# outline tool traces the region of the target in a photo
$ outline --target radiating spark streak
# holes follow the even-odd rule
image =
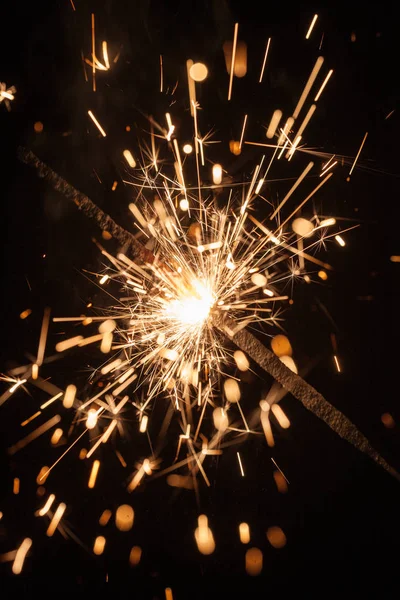
[[[76,10],[73,0],[70,0],[71,4],[72,7],[75,12]]]
[[[55,415],[50,419],[28,435],[14,445],[8,448],[8,454],[13,455],[34,440],[47,431],[52,427],[61,421],[61,415]]]
[[[317,102],[319,99],[325,87],[333,73],[333,69],[331,69],[328,73],[326,77],[319,90],[314,99],[314,102]]]
[[[198,467],[204,479],[207,486],[210,487],[211,485],[202,465],[199,459],[199,454],[196,453],[193,447],[193,445],[190,439],[188,439],[188,445],[191,450]]]
[[[260,84],[262,81],[263,77],[267,59],[268,54],[271,41],[271,38],[268,38],[264,57],[260,75],[259,82]]]
[[[310,37],[315,24],[318,18],[318,14],[315,14],[312,20],[306,35],[306,38],[304,39],[309,39]]]
[[[362,150],[364,144],[368,135],[368,132],[366,132],[362,141],[361,145],[355,158],[352,166],[349,172],[349,176],[351,175],[353,170],[355,166],[359,156]]]
[[[137,379],[138,375],[135,373],[127,380],[123,383],[117,388],[113,390],[112,394],[115,396],[117,396],[136,379]]]
[[[272,214],[269,218],[273,220],[287,201],[303,180],[307,175],[314,165],[315,164],[311,161],[304,170],[286,195]]]
[[[244,135],[245,130],[247,122],[248,115],[246,114],[244,118],[241,134],[239,145],[240,150],[242,147],[242,146]]]
[[[326,174],[326,172],[335,166],[338,162],[337,160],[335,161],[325,168],[324,169],[321,173],[320,176],[321,177]]]
[[[20,546],[17,551],[14,562],[12,566],[12,571],[15,575],[19,575],[21,573],[26,555],[32,545],[32,539],[28,538],[25,538]]]
[[[160,57],[160,93],[164,92],[163,91],[163,58],[161,54]]]
[[[38,515],[41,516],[42,516],[46,515],[53,503],[55,499],[55,495],[54,494],[50,494],[46,502],[42,508],[38,511]]]
[[[21,423],[21,427],[25,426],[30,422],[36,418],[41,414],[41,411],[39,410],[30,417]]]
[[[13,483],[13,493],[14,495],[18,495],[20,490],[20,479],[18,478],[14,478]]]
[[[79,347],[83,347],[89,345],[98,341],[102,340],[104,336],[104,334],[97,334],[86,338],[85,338],[81,341],[78,344]]]
[[[93,90],[95,93],[96,89],[96,78],[95,57],[95,16],[93,12],[91,15],[91,22],[92,44],[92,62],[93,60],[92,72]]]
[[[42,365],[44,356],[45,349],[48,330],[50,318],[50,308],[46,308],[44,312],[44,316],[43,318],[40,336],[37,356],[36,363],[39,367]]]
[[[107,69],[110,69],[110,66],[108,54],[107,42],[103,40],[102,45],[102,49],[104,61],[105,65]]]
[[[275,460],[271,457],[271,460],[283,477],[289,485],[291,485],[290,484],[289,480],[288,480],[283,472],[278,465]]]
[[[62,396],[63,396],[64,391],[63,393],[62,391],[55,395],[47,401],[40,406],[40,409],[43,410],[46,408],[56,400]]]
[[[101,372],[103,375],[108,373],[114,370],[120,366],[122,362],[121,359],[118,358],[113,361],[101,369]]]
[[[92,455],[100,445],[102,443],[106,443],[111,435],[111,434],[117,425],[117,420],[114,419],[110,424],[102,435],[96,442],[88,452],[86,455],[87,459],[91,457]]]
[[[100,465],[100,461],[96,459],[93,463],[88,483],[88,488],[92,490],[95,486],[96,481]]]
[[[88,114],[98,129],[104,138],[105,136],[106,138],[106,134],[105,132],[91,110],[88,110]]]
[[[63,341],[56,344],[56,351],[60,353],[77,345],[84,339],[83,336],[79,335],[74,337]]]
[[[293,117],[295,120],[298,116],[302,108],[313,85],[318,73],[321,68],[324,61],[324,58],[320,56],[317,60],[309,77],[302,93],[300,97],[297,105],[293,113]]]
[[[338,357],[335,355],[334,354],[334,359],[337,370],[340,374],[341,371],[340,364],[339,365]]]
[[[168,131],[166,137],[167,141],[170,141],[173,133],[175,129],[175,127],[172,123],[171,117],[169,113],[166,113],[166,119],[168,127]]]
[[[240,468],[241,474],[244,478],[245,475],[242,464],[241,459],[239,452],[237,452],[237,456]]]
[[[286,142],[278,158],[279,159],[282,154],[283,154],[284,150],[289,142],[287,135],[290,131],[290,130],[293,125],[295,120],[293,117],[289,117],[286,122],[283,129],[281,130],[281,134],[279,138],[278,139],[277,146],[281,146],[285,139],[286,137]]]
[[[62,459],[71,449],[83,436],[86,432],[87,434],[88,429],[85,429],[78,437],[63,453],[53,464],[52,466],[48,468],[45,475],[43,477],[48,476],[50,471],[59,463]],[[57,422],[59,422],[60,418],[59,419]]]
[[[0,406],[21,386],[28,381],[26,380],[28,379],[15,380],[14,378],[10,378],[6,380],[14,382],[14,384],[0,396]]]
[[[329,173],[316,187],[298,206],[281,225],[282,228],[306,203],[330,178],[333,174],[334,173]]]
[[[52,537],[57,528],[66,509],[66,504],[64,503],[60,503],[55,512],[50,523],[48,528],[46,532],[47,537]]]
[[[235,22],[234,31],[233,42],[232,53],[230,69],[230,76],[228,94],[228,101],[232,100],[231,99],[233,80],[234,70],[236,55],[237,40],[239,24]]]
[[[301,136],[299,135],[295,140],[287,154],[288,160],[290,161],[295,151],[301,140]]]
[[[312,104],[297,132],[297,136],[296,137],[300,136],[301,137],[310,120],[314,113],[316,109],[316,105]]]
[[[188,82],[189,100],[191,115],[193,117],[195,116],[196,98],[195,83],[190,74],[190,70],[194,63],[193,60],[190,59],[186,61],[187,75]]]

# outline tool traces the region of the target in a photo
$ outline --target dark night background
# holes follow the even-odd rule
[[[99,254],[90,237],[100,235],[66,200],[37,178],[34,170],[17,162],[16,147],[23,143],[126,227],[132,190],[120,183],[115,193],[110,192],[112,181],[127,176],[121,155],[125,147],[135,148],[138,131],[145,123],[139,109],[162,117],[172,96],[158,94],[159,54],[163,55],[165,81],[171,88],[179,77],[176,124],[188,138],[178,118],[187,103],[184,70],[186,58],[202,60],[210,67],[210,77],[200,90],[198,100],[219,130],[215,139],[238,139],[243,115],[249,113],[248,139],[258,139],[273,110],[280,107],[289,115],[317,57],[322,32],[324,67],[335,69],[305,136],[308,146],[353,158],[366,131],[370,134],[350,183],[346,182],[348,167],[339,169],[321,196],[326,215],[341,216],[361,226],[346,235],[346,249],[330,244],[327,259],[336,268],[327,283],[295,288],[294,303],[285,323],[299,367],[314,364],[306,379],[350,418],[394,467],[400,470],[400,427],[384,428],[380,415],[390,413],[396,423],[400,420],[398,384],[398,285],[400,265],[390,262],[390,256],[400,254],[399,84],[396,64],[398,37],[394,27],[395,15],[388,2],[361,9],[327,2],[295,6],[209,0],[160,2],[115,0],[100,3],[75,0],[76,12],[68,0],[31,4],[23,9],[13,2],[4,7],[0,43],[0,80],[18,88],[10,113],[0,104],[2,228],[2,283],[1,372],[12,363],[29,363],[26,353],[36,354],[43,308],[51,305],[53,315],[75,315],[84,312],[86,301],[103,301],[81,272],[101,269]],[[0,564],[3,590],[30,594],[32,590],[108,591],[134,597],[164,598],[164,588],[171,585],[175,598],[214,597],[213,577],[227,585],[220,598],[229,597],[244,574],[244,549],[236,531],[241,520],[250,523],[252,542],[264,552],[264,576],[246,579],[248,598],[277,590],[284,596],[289,587],[321,582],[324,598],[333,584],[352,585],[357,598],[374,582],[379,598],[398,598],[400,483],[339,438],[290,396],[281,402],[292,423],[290,430],[276,430],[276,446],[271,453],[260,435],[240,447],[247,478],[239,477],[235,447],[209,466],[211,489],[201,488],[200,510],[191,491],[177,493],[160,478],[129,496],[123,487],[127,474],[113,456],[105,460],[95,491],[86,489],[88,467],[74,455],[67,459],[49,488],[69,506],[65,519],[89,550],[57,535],[46,539],[44,521],[32,515],[44,500],[36,497],[35,479],[42,464],[51,464],[59,454],[46,435],[9,460],[5,449],[22,437],[19,424],[38,404],[34,387],[32,398],[20,392],[0,408],[2,465],[0,507],[0,554],[15,549],[27,535],[34,541],[20,577],[11,576],[11,563]],[[121,58],[109,74],[98,73],[96,95],[83,77],[81,50],[90,57],[90,12],[96,13],[97,41],[107,39],[111,58],[121,49]],[[233,103],[217,112],[226,95],[228,77],[224,68],[222,43],[231,39],[235,21],[240,23],[240,38],[248,43],[248,76],[234,81]],[[110,522],[104,533],[96,524],[103,509],[131,502],[135,510],[135,525],[129,534],[120,534]],[[69,368],[78,369],[78,380],[83,381],[96,358],[89,353],[85,358],[71,356],[45,368],[58,386],[67,385]],[[193,534],[199,512],[207,513],[216,541],[216,552],[208,558],[198,554]],[[225,152],[221,160],[228,171],[251,174],[255,154],[249,146],[238,159],[214,145],[209,153]],[[268,545],[265,530],[279,524],[287,536],[287,547],[277,551]],[[278,494],[272,476],[272,455],[290,481],[288,494]],[[274,37],[262,91],[256,86],[267,37]],[[133,439],[124,443],[131,465],[148,451]],[[137,569],[128,568],[129,550],[134,544],[143,547],[143,560]],[[343,373],[335,373],[330,342],[330,333],[335,332]],[[96,534],[108,538],[105,554],[97,559],[90,552]],[[91,108],[109,134],[100,140],[86,113]],[[254,407],[269,384],[266,376],[252,388]],[[312,39],[305,43],[305,33],[314,13],[320,14]],[[54,327],[48,341],[54,347],[63,329]],[[21,478],[21,494],[12,495],[12,479]],[[18,319],[25,308],[33,309],[28,320]],[[333,325],[320,309],[323,304],[335,320]],[[43,131],[35,134],[34,123],[43,122]],[[288,183],[275,190],[286,192]]]

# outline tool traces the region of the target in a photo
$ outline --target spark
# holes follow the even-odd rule
[[[334,359],[337,370],[340,374],[341,370],[338,358],[335,354],[334,356]]]
[[[88,488],[92,490],[95,486],[96,481],[98,473],[100,466],[100,461],[96,459],[93,463],[88,483]]]
[[[54,494],[50,494],[46,502],[42,508],[38,511],[38,515],[41,516],[45,516],[51,507],[55,499],[55,495]]]
[[[335,239],[341,247],[344,247],[346,245],[344,239],[339,235],[335,235]]]
[[[8,111],[9,109],[10,111],[10,103],[15,97],[16,89],[13,85],[9,88],[7,88],[7,86],[4,82],[0,82],[0,105],[3,101]]]
[[[310,37],[315,24],[318,18],[318,14],[315,14],[312,20],[306,35],[305,39],[309,39]]]
[[[14,561],[12,567],[12,571],[15,575],[19,575],[22,570],[25,558],[27,554],[33,543],[31,538],[25,538],[18,549],[16,553]]]
[[[240,468],[241,474],[244,478],[245,475],[242,464],[241,458],[239,452],[237,452],[237,456]]]
[[[263,78],[265,68],[268,54],[271,41],[271,38],[268,38],[268,39],[265,52],[262,66],[259,81],[259,83],[261,83]]]
[[[273,220],[287,201],[303,180],[307,175],[314,165],[312,161],[308,163],[308,164],[289,191],[283,199],[275,210],[270,216],[270,220]]]
[[[295,120],[298,116],[305,102],[324,61],[324,59],[321,55],[317,60],[307,81],[303,91],[300,97],[297,105],[293,113],[293,117]]]
[[[160,93],[163,93],[163,59],[162,55],[159,56],[160,68]]]
[[[123,153],[123,155],[126,160],[128,164],[131,168],[135,168],[136,166],[136,162],[132,155],[131,151],[129,150],[124,150]],[[102,281],[99,282],[102,283]]]
[[[88,110],[88,114],[100,132],[103,137],[106,137],[106,133],[105,132],[91,110]]]
[[[244,135],[245,130],[247,122],[248,115],[246,114],[244,118],[241,134],[239,145],[240,150],[242,147],[242,146]]]
[[[230,69],[230,74],[228,94],[228,101],[232,100],[231,99],[233,82],[234,70],[236,56],[236,52],[238,32],[239,24],[235,22],[234,31],[233,42]]]
[[[314,99],[314,102],[317,102],[319,99],[325,87],[333,73],[333,69],[331,69],[328,73],[319,90],[316,95]]]
[[[8,449],[8,455],[14,455],[18,451],[23,448],[37,438],[50,429],[55,425],[61,421],[60,415],[56,415],[50,419],[35,430],[27,436]]]
[[[95,16],[93,12],[91,15],[91,23],[92,45],[92,80],[93,90],[95,93],[96,89],[96,78],[95,55]],[[90,110],[89,114],[99,128],[101,131],[101,129],[94,117],[92,115]]]
[[[365,142],[368,135],[368,132],[366,132],[363,139],[359,149],[353,163],[351,168],[349,172],[349,176],[351,175],[354,168],[361,152]]]
[[[47,537],[52,537],[58,526],[66,509],[66,504],[62,502],[58,505],[58,506],[53,516],[46,532]]]

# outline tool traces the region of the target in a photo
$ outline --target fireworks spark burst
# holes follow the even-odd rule
[[[101,356],[86,385],[81,388],[72,381],[63,389],[45,379],[48,345],[50,310],[45,310],[36,359],[26,366],[12,369],[0,378],[8,387],[0,397],[0,404],[32,385],[51,397],[21,423],[23,427],[43,416],[50,407],[74,414],[66,438],[62,428],[54,429],[51,444],[57,447],[60,440],[69,441],[53,464],[44,468],[39,483],[62,464],[63,459],[84,440],[80,458],[90,462],[90,473],[85,485],[94,490],[102,471],[101,452],[112,447],[123,467],[128,466],[117,445],[130,428],[137,435],[145,434],[149,442],[148,456],[129,464],[126,490],[132,494],[145,480],[167,475],[170,486],[198,491],[200,481],[210,486],[206,462],[249,436],[263,435],[269,447],[275,446],[274,428],[288,429],[291,423],[278,402],[279,393],[272,389],[256,408],[246,406],[242,400],[241,375],[257,366],[265,371],[336,432],[392,474],[399,477],[354,425],[300,376],[288,337],[275,335],[292,300],[292,286],[327,279],[332,267],[325,259],[325,242],[335,239],[339,250],[346,247],[346,232],[335,219],[310,204],[331,183],[340,161],[350,164],[351,158],[317,151],[303,143],[321,95],[334,71],[321,72],[324,58],[319,55],[291,115],[276,109],[265,129],[269,144],[246,139],[251,114],[245,114],[240,126],[240,141],[230,141],[231,153],[237,157],[249,147],[256,147],[259,154],[250,171],[235,178],[218,162],[211,161],[214,128],[201,135],[206,108],[197,101],[196,87],[207,78],[208,68],[202,63],[187,62],[189,102],[185,115],[169,112],[156,119],[148,117],[149,133],[144,131],[137,147],[122,152],[126,163],[123,182],[131,194],[131,221],[125,229],[27,149],[20,148],[19,157],[64,196],[73,201],[80,211],[99,225],[104,239],[116,241],[117,251],[108,250],[105,243],[94,240],[105,264],[99,272],[89,274],[91,281],[109,297],[108,305],[75,317],[52,316],[53,325],[61,322],[65,333],[55,346],[56,355],[95,346]],[[228,76],[228,102],[235,97],[234,79],[247,71],[247,51],[235,23],[232,42],[224,47]],[[57,497],[58,509],[50,510],[57,496],[50,494],[36,515],[49,519],[46,534],[51,538],[56,531],[73,536],[63,521],[68,505]],[[92,14],[92,58],[83,60],[92,67],[92,85],[94,93],[101,84],[96,72],[112,70],[105,41],[102,62],[96,57],[95,20]],[[215,551],[216,543],[206,515],[200,514],[195,536],[199,551],[206,555]],[[57,413],[8,448],[11,456],[63,421]],[[274,192],[273,168],[287,160],[288,177],[283,182],[283,199]],[[117,509],[117,528],[124,532],[132,527],[134,511],[125,504]],[[262,552],[253,547],[246,556],[248,573],[255,574],[262,570]],[[14,573],[19,573],[33,540],[26,538],[15,554]],[[268,539],[273,547],[283,547],[287,540],[281,528],[272,528]],[[164,465],[162,450],[167,443],[177,448],[172,465]],[[161,399],[163,423],[157,432],[148,433]],[[16,89],[0,85],[0,99],[8,108]],[[103,127],[90,109],[85,109],[103,139],[109,135],[110,126]],[[192,136],[181,140],[177,122],[187,117]],[[95,555],[101,555],[106,547],[106,537],[97,535],[93,546]],[[271,52],[268,38],[259,83],[263,80]],[[240,539],[244,545],[250,541],[249,525],[241,522]],[[237,459],[241,477],[246,477],[246,465],[238,451]],[[160,54],[160,91],[165,90],[163,59]],[[333,358],[338,374],[342,369],[335,341]],[[287,480],[278,466],[280,489],[287,490]],[[140,561],[141,549],[135,546],[130,561]],[[352,174],[366,139],[366,134],[350,169]],[[178,423],[179,435],[169,436],[170,425]],[[260,341],[273,337],[272,352]],[[317,19],[316,14],[305,37],[309,38]],[[314,101],[307,108],[310,93]]]

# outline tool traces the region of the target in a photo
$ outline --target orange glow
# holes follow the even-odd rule
[[[284,335],[278,333],[271,341],[271,348],[275,355],[279,357],[284,356],[291,356],[293,351],[289,339]]]
[[[247,550],[245,557],[245,566],[247,574],[251,576],[256,576],[260,574],[262,570],[263,566],[263,555],[261,550],[254,547]]]
[[[134,509],[129,505],[125,504],[120,506],[119,506],[116,512],[115,516],[115,520],[116,526],[119,530],[124,532],[128,531],[132,528],[134,520]]]
[[[129,558],[129,562],[131,566],[137,566],[141,560],[142,550],[139,546],[133,546],[131,550]]]
[[[274,548],[279,549],[283,548],[286,544],[287,540],[285,535],[283,531],[280,527],[275,526],[268,528],[266,534],[269,542]]]
[[[104,536],[97,536],[95,540],[93,550],[94,554],[98,555],[98,556],[102,554],[104,551],[106,540]]]

